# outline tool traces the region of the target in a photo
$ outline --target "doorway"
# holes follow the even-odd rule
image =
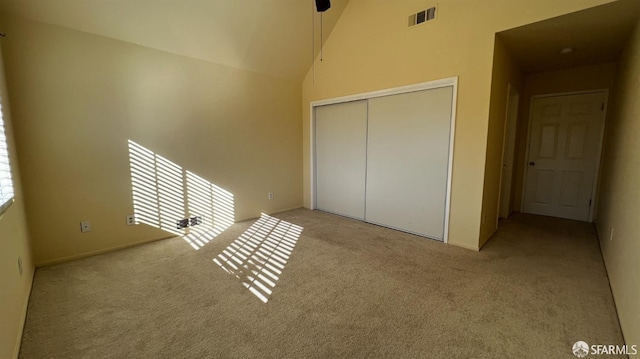
[[[532,98],[528,148],[522,212],[590,222],[593,218],[593,208],[602,143],[607,95],[605,90],[600,91],[536,96]]]

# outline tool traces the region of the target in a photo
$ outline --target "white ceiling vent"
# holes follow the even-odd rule
[[[408,19],[408,23],[409,27],[410,27],[424,23],[433,20],[435,20],[436,12],[436,7],[432,7],[414,14],[410,15]]]

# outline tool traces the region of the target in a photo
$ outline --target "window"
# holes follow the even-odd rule
[[[9,161],[8,147],[5,130],[1,100],[0,102],[0,213],[4,212],[13,202],[14,194],[13,184],[11,176],[10,162]]]

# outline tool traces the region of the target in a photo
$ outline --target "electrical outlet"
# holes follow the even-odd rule
[[[128,226],[137,224],[135,222],[135,215],[133,214],[131,214],[126,216],[126,223]]]
[[[612,226],[610,229],[610,234],[609,239],[610,241],[613,240],[614,229]]]
[[[274,198],[274,194],[273,192],[269,192],[268,194],[268,198],[269,200],[273,200]]]
[[[190,220],[187,218],[185,219],[183,219],[176,221],[176,229],[181,230],[179,229],[183,229],[189,227]]]
[[[91,227],[90,222],[86,221],[84,221],[80,223],[80,228],[83,233],[89,232],[91,231]]]
[[[195,226],[200,225],[203,223],[202,217],[200,216],[195,216],[190,218],[189,219],[189,226],[191,227]]]
[[[19,275],[22,276],[23,272],[22,262],[22,258],[20,257],[18,257],[18,261],[17,259],[18,265]]]

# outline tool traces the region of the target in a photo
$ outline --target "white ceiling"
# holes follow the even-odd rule
[[[299,81],[304,77],[312,63],[312,26],[315,7],[314,0],[103,0],[0,0],[0,12],[133,43],[152,48],[221,64]],[[325,41],[349,0],[332,0],[332,8],[323,14]],[[316,13],[316,52],[319,47],[319,17]]]
[[[617,61],[640,15],[640,0],[619,0],[614,2],[501,32],[497,35],[504,43],[518,62],[522,70],[526,72],[536,72],[556,70],[571,67],[593,65]],[[572,47],[574,52],[564,55],[559,51],[566,47]]]

